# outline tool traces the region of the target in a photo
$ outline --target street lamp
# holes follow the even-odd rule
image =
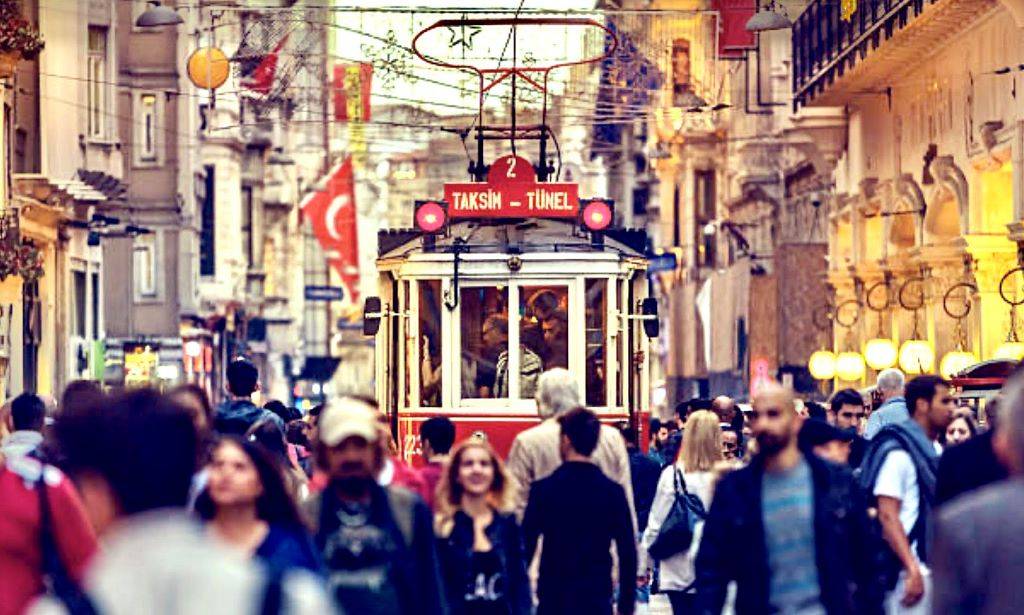
[[[771,0],[766,8],[757,10],[759,11],[749,19],[746,25],[746,30],[752,32],[760,32],[785,29],[792,27],[791,21],[783,14],[776,11],[775,1]]]
[[[135,25],[139,28],[149,28],[181,24],[185,22],[180,15],[170,7],[163,6],[159,0],[149,0],[150,7],[137,18]]]

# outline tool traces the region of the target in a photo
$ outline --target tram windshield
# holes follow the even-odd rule
[[[534,399],[542,372],[555,368],[565,368],[577,375],[584,403],[589,407],[617,407],[622,405],[624,339],[616,321],[609,320],[619,307],[622,284],[610,277],[583,277],[554,283],[465,283],[459,290],[458,310],[447,310],[443,281],[436,279],[414,280],[406,290],[416,307],[415,323],[408,327],[415,334],[406,338],[405,405],[436,409],[465,401],[469,407],[482,400],[504,400],[513,405]],[[447,348],[448,326],[458,346]],[[417,389],[416,401],[410,387]]]
[[[508,398],[507,381],[500,387],[497,379],[499,363],[503,358],[506,365],[508,358],[508,287],[493,287],[463,287],[460,292],[461,313],[462,357],[461,389],[463,398]]]

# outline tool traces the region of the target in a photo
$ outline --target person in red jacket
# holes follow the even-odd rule
[[[39,487],[45,487],[52,533],[62,563],[72,579],[81,584],[89,560],[97,550],[96,536],[76,491],[70,480],[54,467],[48,466],[31,457],[19,457],[0,461],[0,615],[21,615],[33,600],[44,591],[43,578],[43,555],[41,545],[42,526]]]

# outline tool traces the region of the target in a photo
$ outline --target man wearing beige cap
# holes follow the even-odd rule
[[[375,411],[365,402],[349,397],[328,403],[320,418],[317,463],[330,477],[327,489],[307,501],[307,512],[326,566],[328,587],[343,610],[350,613],[409,614],[433,615],[447,613],[440,576],[429,509],[418,496],[399,487],[378,485],[375,478],[383,466],[385,453],[379,438]]]

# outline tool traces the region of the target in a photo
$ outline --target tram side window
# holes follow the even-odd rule
[[[507,380],[500,386],[497,380],[499,362],[508,363],[508,292],[506,287],[465,287],[460,290],[462,348],[461,353],[461,384],[462,398],[508,398]]]
[[[587,279],[585,287],[585,353],[586,375],[586,405],[591,406],[602,407],[607,405],[606,384],[607,371],[606,352],[607,280],[601,279]]]
[[[523,286],[520,292],[520,341],[521,347],[520,384],[520,397],[532,400],[536,390],[537,380],[543,371],[557,367],[568,368],[568,288],[564,286]]]
[[[419,303],[418,310],[420,342],[420,406],[425,407],[440,407],[442,374],[441,351],[441,280],[418,281]]]

